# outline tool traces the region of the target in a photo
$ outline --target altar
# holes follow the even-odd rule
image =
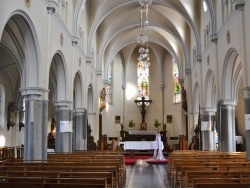
[[[155,137],[156,137],[157,130],[130,130],[128,131],[120,131],[120,141],[124,142],[127,141],[155,141]],[[167,145],[167,139],[166,135],[167,131],[160,131],[161,136],[161,140],[165,146],[166,143]]]
[[[158,149],[158,141],[125,141],[124,143],[123,141],[124,147],[123,145],[124,149],[125,150],[151,150]],[[159,149],[163,150],[164,148],[164,146],[162,142],[161,141],[160,147]]]
[[[164,149],[164,145],[162,141],[161,140],[159,144],[159,141],[127,141],[123,142],[120,142],[119,145],[121,145],[122,144],[125,151],[129,151],[130,153],[131,158],[135,157],[134,156],[134,151],[139,150],[154,150],[154,155],[152,156],[156,158],[157,152],[161,157],[162,155],[163,157],[162,150]],[[156,152],[158,151],[156,150],[160,150],[161,151]]]
[[[156,138],[157,130],[131,130],[127,131],[120,131],[120,141],[119,146],[125,150],[129,150],[132,157],[134,155],[134,151],[136,150],[140,151],[141,150],[152,150],[156,148]],[[161,139],[161,143],[162,147],[159,149],[163,150],[168,148],[167,139],[166,135],[167,131],[160,131]]]
[[[137,135],[156,135],[157,131],[155,130],[147,130],[149,131],[143,130],[129,130],[129,134],[132,135],[132,134]]]

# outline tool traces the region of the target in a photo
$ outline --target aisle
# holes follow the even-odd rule
[[[168,162],[167,158],[163,160],[161,160],[153,159],[151,155],[136,155],[133,157],[129,156],[131,155],[126,155],[125,158],[125,164],[128,165],[133,165],[136,161],[142,159],[140,160],[145,160],[149,163],[160,164],[167,164]]]
[[[145,167],[141,167],[134,165],[127,165],[126,178],[126,184],[124,188],[170,188],[170,186],[167,177],[167,165],[165,164],[156,164],[158,165],[153,164],[149,164],[149,165]]]

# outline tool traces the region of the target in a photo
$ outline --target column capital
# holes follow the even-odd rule
[[[245,1],[246,0],[235,0],[235,6],[236,10],[243,11],[244,11]]]
[[[216,109],[217,108],[210,107],[206,107],[205,106],[204,111],[207,115],[215,115]]]
[[[68,100],[59,100],[54,102],[54,107],[55,105],[56,109],[61,110],[70,110],[70,108],[73,103],[74,102],[72,102]]]
[[[244,95],[244,99],[249,99],[250,97],[250,86],[246,87],[244,87],[243,90]]]
[[[210,35],[210,40],[215,44],[217,44],[218,38],[217,34],[213,33],[215,34]]]
[[[75,46],[78,44],[79,38],[77,36],[73,36],[72,39],[72,45]]]
[[[102,71],[101,70],[97,70],[96,73],[97,76],[101,76],[102,75]]]
[[[103,79],[103,84],[106,85],[111,83],[109,81],[105,79],[104,81]]]
[[[75,108],[75,115],[78,116],[84,115],[84,113],[88,110],[85,108]]]
[[[56,8],[58,5],[56,0],[48,0],[47,6],[47,10],[49,14],[55,13]]]
[[[92,62],[92,58],[91,57],[87,57],[86,59],[86,63],[90,64]]]
[[[192,72],[191,68],[187,68],[186,70],[185,68],[185,74],[191,74],[191,70]]]
[[[232,106],[236,106],[237,102],[235,99],[224,99],[222,100],[221,101],[222,105]]]
[[[20,88],[19,91],[21,91],[21,94],[30,100],[44,100],[48,98],[48,96],[49,90],[43,88],[37,87],[27,87],[23,88]]]
[[[200,55],[196,56],[196,58],[197,62],[202,63],[202,59],[201,55]]]

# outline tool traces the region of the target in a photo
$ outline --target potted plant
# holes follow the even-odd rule
[[[155,129],[156,129],[160,128],[158,127],[162,125],[160,123],[157,118],[154,122],[154,125]]]
[[[131,130],[134,126],[135,128],[135,122],[133,120],[129,120],[129,124],[128,125]]]

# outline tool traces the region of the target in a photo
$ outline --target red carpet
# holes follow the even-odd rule
[[[140,159],[142,160],[146,160],[148,164],[149,163],[153,163],[157,164],[157,163],[161,164],[165,164],[169,162],[168,161],[167,158],[163,160],[160,160],[152,159],[152,156],[145,155],[141,156],[134,156],[134,158],[130,158],[132,157],[128,155],[129,156],[125,156],[125,164],[128,165],[133,165],[136,161]]]

